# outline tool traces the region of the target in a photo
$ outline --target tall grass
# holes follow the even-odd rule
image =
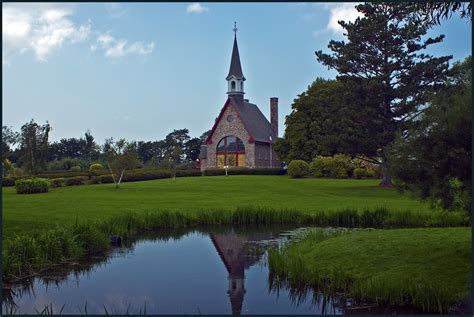
[[[55,228],[32,235],[19,235],[3,241],[3,275],[4,281],[15,279],[32,273],[51,264],[67,261],[89,254],[103,254],[110,246],[110,235],[121,235],[124,239],[145,231],[164,229],[187,228],[202,226],[237,225],[301,224],[309,224],[319,226],[360,227],[390,228],[395,227],[430,227],[465,226],[469,225],[469,219],[462,213],[450,213],[438,211],[415,212],[408,210],[403,212],[395,211],[390,211],[384,208],[367,209],[360,211],[353,209],[345,209],[337,211],[319,212],[304,212],[293,209],[282,209],[278,210],[270,208],[250,206],[238,207],[233,210],[205,210],[188,212],[170,211],[134,213],[123,214],[106,220],[82,222],[76,222],[71,225],[56,226]]]
[[[449,240],[451,233],[445,232],[440,235],[441,231],[429,233],[420,232],[420,230],[437,230],[435,229],[410,229],[403,233],[398,230],[389,230],[392,241],[380,240],[381,230],[369,230],[365,235],[357,234],[351,230],[311,230],[295,242],[276,249],[269,250],[268,263],[270,269],[269,286],[271,290],[277,290],[283,287],[287,288],[299,298],[312,291],[328,296],[333,296],[341,292],[358,301],[379,303],[393,305],[411,305],[426,312],[449,313],[453,304],[462,299],[465,294],[464,286],[458,282],[469,279],[461,274],[467,269],[461,266],[469,265],[470,257],[454,249],[459,246],[459,241],[470,245],[470,234],[461,234],[463,240],[459,240],[459,231],[453,240]],[[373,242],[382,246],[383,251],[373,251],[368,247],[356,249],[359,245],[367,245],[367,238],[378,240]],[[417,237],[424,240],[419,244],[406,244],[406,241]],[[368,219],[365,212],[366,221],[371,222],[378,220],[381,213],[375,213],[376,217]],[[395,249],[399,243],[404,243],[402,253]],[[453,219],[439,216],[450,223]],[[433,224],[433,219],[429,218],[429,224]],[[359,251],[347,252],[352,249]],[[450,256],[451,260],[445,258]]]

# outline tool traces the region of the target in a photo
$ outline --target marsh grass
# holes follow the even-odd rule
[[[270,272],[269,289],[278,289],[282,287],[289,287],[293,293],[301,296],[310,289],[329,296],[341,292],[360,301],[370,301],[384,305],[411,305],[426,312],[449,313],[455,303],[460,301],[467,295],[467,285],[470,277],[471,241],[469,228],[424,228],[419,229],[365,230],[313,231],[291,244],[269,251],[268,262]]]
[[[202,226],[238,225],[301,224],[320,226],[393,228],[394,227],[434,227],[465,226],[470,223],[463,213],[449,213],[440,211],[422,212],[403,211],[392,212],[384,208],[364,209],[361,213],[354,209],[343,209],[339,211],[321,212],[303,212],[293,209],[283,209],[279,210],[263,207],[246,206],[230,209],[185,212],[173,211],[130,213],[118,215],[106,220],[92,220],[85,222],[76,221],[72,224],[60,226],[31,235],[22,234],[3,241],[3,268],[4,280],[17,279],[36,271],[51,264],[73,260],[85,255],[96,254],[102,254],[110,248],[110,235],[119,235],[126,239],[131,236],[148,231],[168,229],[189,228]]]

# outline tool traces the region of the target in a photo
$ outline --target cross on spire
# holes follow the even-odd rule
[[[236,37],[236,33],[238,29],[236,26],[236,21],[234,21],[234,27],[233,31],[234,31]]]

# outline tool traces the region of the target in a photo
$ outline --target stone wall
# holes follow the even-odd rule
[[[211,168],[216,167],[216,151],[219,141],[226,136],[235,136],[241,139],[245,146],[246,158],[246,167],[255,167],[254,155],[255,147],[255,143],[249,143],[249,135],[232,104],[229,104],[217,125],[216,129],[211,139],[212,143],[207,145],[207,168]],[[234,119],[228,123],[227,118],[230,114]]]
[[[273,163],[271,166],[270,161],[270,145],[265,143],[256,143],[255,146],[255,167],[281,167],[281,163],[278,159],[278,157],[272,147],[272,159]]]

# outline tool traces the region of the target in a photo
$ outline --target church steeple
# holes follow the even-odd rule
[[[234,22],[234,41],[231,62],[228,75],[227,75],[226,79],[228,82],[228,90],[227,94],[233,97],[237,101],[243,99],[243,95],[245,94],[244,89],[244,81],[246,80],[243,74],[241,66],[239,52],[237,42],[236,34],[237,30],[236,26],[236,22]]]

